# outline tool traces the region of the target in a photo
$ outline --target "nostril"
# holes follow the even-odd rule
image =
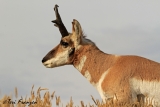
[[[43,64],[46,60],[44,57],[42,60],[42,62]]]

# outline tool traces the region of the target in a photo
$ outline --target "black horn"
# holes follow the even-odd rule
[[[60,15],[58,11],[58,7],[60,7],[56,4],[54,8],[55,13],[56,17],[56,20],[51,21],[56,24],[54,24],[54,25],[59,28],[60,34],[61,32],[62,37],[68,36],[69,34],[61,19]]]

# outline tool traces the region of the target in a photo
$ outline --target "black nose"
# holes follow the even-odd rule
[[[44,58],[42,59],[42,63],[46,62],[47,60],[48,59]]]

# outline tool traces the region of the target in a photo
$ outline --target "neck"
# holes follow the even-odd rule
[[[85,46],[81,46],[81,47],[75,54],[75,58],[73,62],[74,67],[84,76],[92,83],[97,83],[101,77],[104,72],[106,71],[113,65],[115,56],[110,54],[107,54],[98,49],[95,45],[87,45]]]

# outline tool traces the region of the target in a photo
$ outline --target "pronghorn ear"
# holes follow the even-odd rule
[[[73,19],[72,26],[72,32],[76,39],[75,39],[77,42],[78,45],[82,39],[83,33],[82,29],[80,24],[77,20]]]

